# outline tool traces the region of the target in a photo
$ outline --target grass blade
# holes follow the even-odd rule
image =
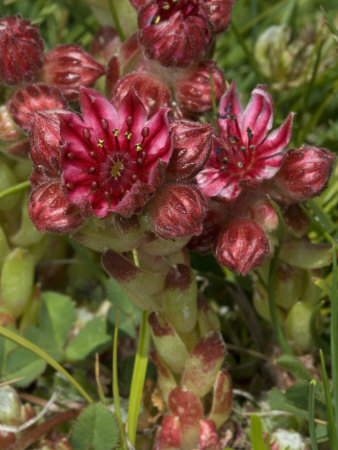
[[[47,353],[36,345],[19,335],[9,329],[0,326],[0,334],[6,338],[36,354],[57,371],[66,377],[68,380],[78,391],[86,400],[89,403],[93,403],[93,400],[90,396],[82,387],[72,376],[68,371],[67,371],[56,361]]]
[[[338,430],[338,295],[337,288],[338,290],[337,281],[337,265],[336,248],[334,247],[332,248],[333,256],[332,283],[331,302],[331,360],[332,374],[333,396],[334,400],[335,422],[335,429]]]
[[[251,441],[252,447],[253,450],[265,450],[266,448],[264,440],[263,429],[260,417],[256,415],[252,414],[250,418]]]
[[[309,388],[308,408],[309,418],[309,429],[310,437],[312,448],[312,450],[318,450],[317,439],[316,441],[315,419],[315,404],[316,384],[316,380],[314,379],[310,381]]]
[[[335,427],[335,423],[333,407],[332,402],[331,392],[329,384],[328,377],[326,369],[325,360],[324,354],[322,350],[320,350],[320,358],[321,362],[322,374],[323,384],[327,410],[328,422],[328,428],[330,440],[331,448],[338,448],[337,435],[337,431]]]

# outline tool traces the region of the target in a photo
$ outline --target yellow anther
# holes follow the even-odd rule
[[[132,133],[127,131],[127,133],[126,131],[124,135],[128,141],[129,140],[130,140],[132,136]]]
[[[162,6],[163,9],[165,10],[169,10],[170,8],[170,6],[168,2],[164,2]]]
[[[241,162],[237,162],[237,166],[240,168],[242,168],[243,167],[243,163]]]
[[[154,24],[158,24],[159,23],[161,19],[160,15],[156,16],[156,17],[154,21]]]
[[[138,152],[142,150],[142,145],[140,144],[135,144],[136,150]]]
[[[120,131],[121,130],[115,129],[113,130],[112,131],[113,135],[116,137],[117,137]]]
[[[100,139],[99,138],[97,145],[98,146],[102,148],[104,144],[104,140]]]

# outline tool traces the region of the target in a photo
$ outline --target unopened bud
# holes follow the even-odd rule
[[[185,110],[194,113],[202,113],[212,109],[212,100],[211,83],[210,79],[212,79],[214,97],[217,104],[225,91],[225,79],[222,70],[218,68],[215,61],[206,61],[200,63],[196,66],[182,73],[178,78],[175,84],[175,96],[177,100]]]
[[[40,37],[39,29],[37,25],[31,25],[30,21],[26,19],[22,19],[19,15],[13,17],[5,16],[0,19],[0,83],[15,85],[22,81],[27,81],[31,80],[42,65],[42,61],[43,43]]]
[[[34,261],[28,250],[17,248],[10,253],[4,262],[1,274],[0,282],[1,298],[1,305],[5,307],[10,312],[14,318],[21,316],[26,306],[32,292],[34,276]]]
[[[232,221],[221,231],[215,245],[215,254],[220,264],[243,275],[261,264],[269,250],[269,242],[263,229],[256,223],[250,219],[240,218]]]
[[[65,109],[66,103],[64,98],[59,89],[53,86],[48,86],[47,84],[39,83],[35,83],[23,87],[16,91],[9,101],[8,106],[10,112],[15,122],[26,131],[29,130],[35,113],[50,110],[60,110]]]
[[[189,179],[196,175],[204,166],[210,155],[213,131],[213,127],[208,124],[202,124],[185,120],[177,120],[172,123],[171,127],[173,147],[173,151],[166,172],[167,178],[173,180],[178,180]]]
[[[234,1],[232,0],[205,0],[206,6],[208,7],[210,20],[212,24],[215,33],[220,33],[228,28],[231,16],[232,8]]]
[[[148,118],[152,117],[162,107],[166,107],[170,106],[171,100],[171,94],[166,84],[158,78],[147,72],[133,72],[121,78],[114,87],[111,93],[111,101],[118,110],[122,101],[130,90],[133,89],[142,102],[146,110]]]
[[[174,239],[197,235],[202,231],[202,224],[206,211],[206,202],[204,197],[198,188],[192,185],[167,184],[157,191],[155,196],[150,202],[148,207],[149,221],[152,231],[157,235],[165,239]]]
[[[43,66],[41,74],[41,78],[45,83],[53,85],[59,88],[63,93],[67,99],[73,101],[78,99],[80,87],[92,87],[97,79],[104,73],[104,67],[93,59],[93,57],[83,50],[80,45],[70,44],[57,46],[45,54]]]
[[[166,316],[178,332],[187,333],[191,331],[195,326],[197,314],[197,284],[196,279],[191,269],[187,266],[179,263],[170,269],[165,280],[164,289],[164,305],[166,312]]]
[[[320,194],[325,188],[332,171],[333,163],[335,156],[327,150],[311,146],[305,146],[299,149],[292,149],[287,152],[281,169],[276,176],[276,181],[281,190],[287,194],[293,201],[304,201],[312,198]]]

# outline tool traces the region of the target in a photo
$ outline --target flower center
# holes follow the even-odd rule
[[[194,13],[194,11],[196,8],[195,2],[192,0],[187,1],[187,0],[161,0],[157,1],[158,7],[157,13],[152,20],[152,25],[156,25],[161,22],[169,19],[172,15],[178,11],[182,11],[181,12],[185,18]]]
[[[116,181],[121,175],[121,171],[123,170],[124,166],[122,161],[119,160],[112,166],[111,171],[111,175]]]

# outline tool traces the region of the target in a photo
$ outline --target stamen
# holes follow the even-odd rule
[[[130,140],[132,136],[132,133],[127,131],[127,133],[126,131],[124,135],[128,141],[129,140]]]
[[[144,161],[142,157],[138,157],[140,158],[137,158],[137,163],[138,165],[142,165]]]
[[[82,134],[85,139],[90,139],[91,135],[91,134],[88,128],[84,128],[82,131]]]
[[[94,166],[90,166],[88,169],[88,173],[90,174],[94,174],[96,170]]]
[[[101,125],[104,130],[108,130],[109,126],[108,121],[106,119],[102,118],[101,121]]]
[[[221,148],[219,147],[217,147],[215,151],[215,154],[218,155],[221,153]]]
[[[228,163],[228,161],[227,157],[223,157],[222,162],[224,163]]]
[[[255,147],[255,145],[250,145],[249,148],[251,150],[253,150]]]
[[[138,178],[136,174],[133,174],[131,178],[132,182],[135,182],[137,179]]]
[[[118,160],[113,166],[111,170],[111,175],[116,181],[121,174],[120,172],[123,168],[124,167],[122,162]]]
[[[94,151],[90,151],[90,153],[89,154],[91,158],[96,159],[96,153]]]
[[[74,160],[75,158],[75,156],[73,152],[68,152],[66,155],[69,160]]]
[[[237,142],[237,140],[236,136],[230,136],[229,141],[229,142],[233,144]]]
[[[90,186],[91,186],[91,188],[94,192],[96,190],[98,186],[96,181],[93,181]]]
[[[220,169],[222,172],[226,170],[226,166],[221,166],[221,169]]]
[[[74,189],[74,184],[72,183],[66,183],[66,185],[65,185],[68,190],[70,190]]]
[[[170,6],[168,2],[164,2],[162,6],[163,9],[165,10],[169,10],[170,8]]]
[[[100,139],[99,138],[97,145],[98,146],[102,148],[103,148],[104,142],[104,140]]]
[[[117,129],[113,129],[112,132],[115,138],[116,137],[117,137],[120,131],[120,130]]]
[[[128,127],[131,127],[133,125],[134,121],[132,116],[128,116],[125,121]]]
[[[103,196],[105,197],[103,198],[109,199],[110,197],[110,193],[108,191],[104,191]]]
[[[237,166],[240,168],[242,168],[243,167],[243,163],[241,162],[237,162]]]
[[[156,16],[154,20],[154,24],[158,24],[159,23],[161,19],[160,15]]]
[[[246,152],[246,147],[245,146],[241,146],[240,149],[242,152]]]
[[[142,150],[142,146],[139,142],[138,144],[135,144],[136,150],[138,152]]]

